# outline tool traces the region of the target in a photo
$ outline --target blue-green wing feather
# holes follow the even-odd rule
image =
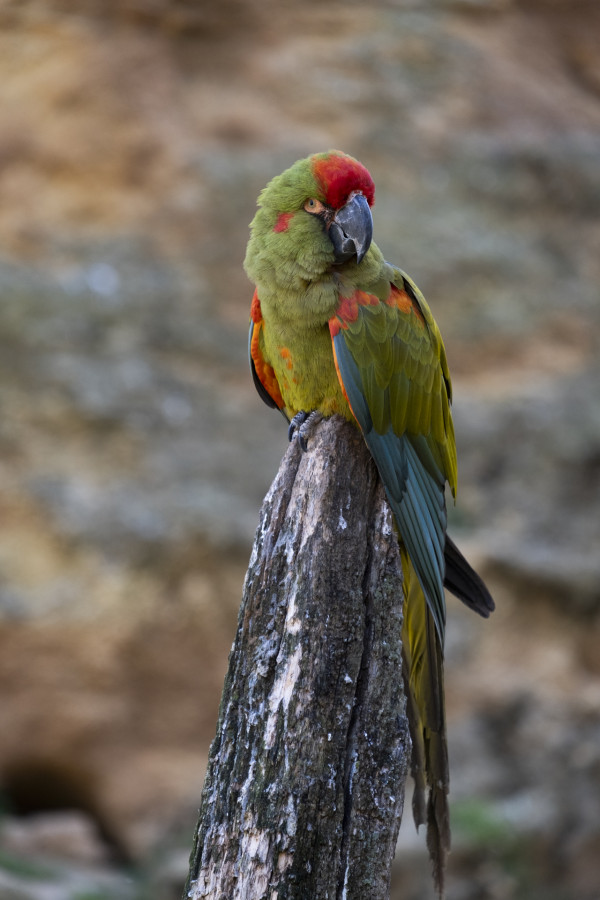
[[[445,628],[444,566],[444,549],[447,520],[444,493],[445,480],[425,442],[419,435],[397,434],[390,422],[384,434],[375,429],[365,390],[363,377],[346,340],[344,330],[340,329],[333,339],[333,343],[339,374],[351,408],[380,473],[401,536],[425,594],[442,642]],[[425,466],[421,458],[422,453],[431,458],[431,465]],[[431,471],[437,471],[437,478]]]

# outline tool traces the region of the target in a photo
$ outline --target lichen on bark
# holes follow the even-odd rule
[[[401,672],[402,578],[400,560],[390,512],[376,470],[357,430],[339,418],[324,420],[312,433],[307,454],[293,442],[265,499],[245,582],[237,631],[223,693],[216,736],[211,750],[185,896],[194,900],[297,898],[383,900],[389,896],[390,869],[402,812],[409,746]]]

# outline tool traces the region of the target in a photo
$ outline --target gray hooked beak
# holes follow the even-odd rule
[[[368,202],[362,193],[355,193],[342,208],[338,210],[329,227],[329,236],[334,248],[335,258],[335,263],[345,263],[355,255],[358,264],[363,259],[368,250],[372,240],[373,230],[373,224],[371,212]]]

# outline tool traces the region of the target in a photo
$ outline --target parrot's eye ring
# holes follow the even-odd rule
[[[312,214],[316,215],[320,214],[325,210],[325,206],[322,202],[315,198],[309,198],[304,204],[304,210]]]

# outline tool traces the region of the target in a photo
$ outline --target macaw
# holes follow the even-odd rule
[[[447,534],[445,486],[456,496],[457,462],[451,409],[451,383],[442,337],[423,295],[405,272],[385,261],[373,238],[374,183],[367,169],[355,159],[336,150],[304,158],[276,177],[261,191],[243,266],[256,287],[251,306],[249,353],[252,376],[261,398],[288,418],[290,439],[296,434],[304,451],[313,416],[341,415],[359,427],[377,466],[394,516],[402,558],[404,590],[403,667],[412,750],[411,769],[415,784],[413,811],[416,826],[427,822],[427,839],[437,891],[443,896],[445,863],[450,844],[448,801],[449,778],[443,683],[443,654],[446,613],[444,585],[481,616],[488,617],[495,605],[486,587]]]

